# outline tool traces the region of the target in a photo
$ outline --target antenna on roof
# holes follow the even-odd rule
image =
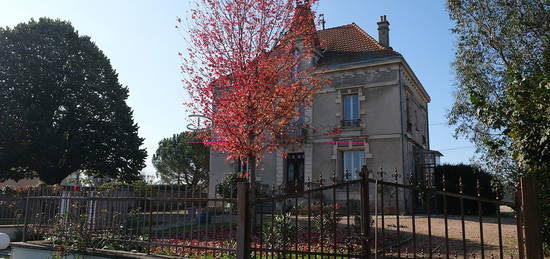
[[[319,16],[321,25],[322,25],[322,29],[325,30],[325,26],[326,22],[325,20],[325,16],[324,14],[320,14]]]

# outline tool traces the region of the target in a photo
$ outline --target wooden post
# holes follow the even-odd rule
[[[541,230],[542,229],[541,218],[537,193],[538,188],[537,183],[533,176],[530,176],[521,178],[521,204],[522,206],[521,211],[523,214],[524,231],[526,259],[543,259]]]
[[[237,259],[249,259],[250,255],[251,224],[250,218],[249,201],[249,183],[245,182],[239,182],[237,186],[237,196],[238,216],[237,243]]]
[[[362,248],[362,258],[370,258],[370,247],[369,243],[370,225],[370,221],[369,198],[369,186],[368,175],[367,171],[366,166],[363,166],[361,174],[361,206],[360,217]]]
[[[523,234],[523,227],[524,225],[522,217],[522,211],[521,190],[521,185],[517,185],[517,190],[515,194],[515,204],[516,208],[515,209],[516,220],[517,236],[518,249],[519,255],[519,259],[524,259],[525,257],[524,253],[525,251],[524,241]]]

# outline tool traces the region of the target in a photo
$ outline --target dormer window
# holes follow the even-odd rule
[[[358,94],[351,94],[349,95],[344,95],[343,98],[343,111],[344,117],[342,123],[342,127],[345,128],[350,128],[359,127],[360,125],[360,118],[359,113],[360,109],[359,104],[359,98]]]

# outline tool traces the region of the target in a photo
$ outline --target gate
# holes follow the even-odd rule
[[[480,182],[464,183],[460,180],[457,186],[448,186],[444,176],[437,184],[433,179],[413,179],[413,175],[406,181],[401,181],[402,175],[397,172],[367,172],[364,167],[359,180],[351,180],[349,173],[339,180],[334,173],[328,179],[320,178],[314,182],[308,179],[302,192],[299,187],[291,188],[285,187],[261,191],[253,205],[250,217],[241,220],[250,221],[251,229],[243,229],[243,236],[250,231],[249,242],[243,253],[253,258],[543,258],[540,240],[538,214],[535,210],[537,205],[532,180],[525,178],[518,189],[516,202],[503,200],[503,189],[496,185],[494,198],[482,197]],[[475,189],[474,195],[466,194],[464,190],[467,185]],[[244,205],[243,210],[250,207]]]

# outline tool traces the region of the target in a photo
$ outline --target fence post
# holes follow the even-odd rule
[[[249,200],[249,183],[245,182],[239,182],[237,188],[238,223],[237,235],[236,239],[237,243],[237,259],[249,259],[250,255],[251,223],[250,219]]]
[[[151,187],[151,191],[149,193],[149,197],[146,197],[147,202],[148,200],[149,205],[149,209],[148,218],[147,223],[148,221],[148,243],[147,254],[149,255],[151,252],[152,231],[152,223],[153,207],[152,209],[153,203],[153,187]],[[145,195],[147,195],[147,190],[145,190]]]
[[[533,176],[522,177],[520,181],[521,199],[521,210],[524,226],[524,236],[525,254],[527,258],[543,258],[541,230],[542,226],[537,193],[538,186],[536,181]]]
[[[521,186],[519,183],[516,188],[517,188],[517,190],[514,195],[515,199],[515,210],[516,220],[517,238],[519,257],[519,259],[523,259],[525,258],[524,254],[525,250],[524,243],[523,230],[524,222],[523,224],[522,211],[521,190]]]
[[[369,243],[370,227],[370,219],[369,196],[369,183],[368,174],[366,166],[363,166],[361,173],[361,203],[360,220],[361,232],[362,258],[370,258],[370,247]]]
[[[29,187],[27,193],[26,201],[25,203],[24,220],[24,224],[22,236],[22,242],[24,242],[26,241],[26,237],[28,225],[28,217],[29,203],[31,188],[33,187]]]

